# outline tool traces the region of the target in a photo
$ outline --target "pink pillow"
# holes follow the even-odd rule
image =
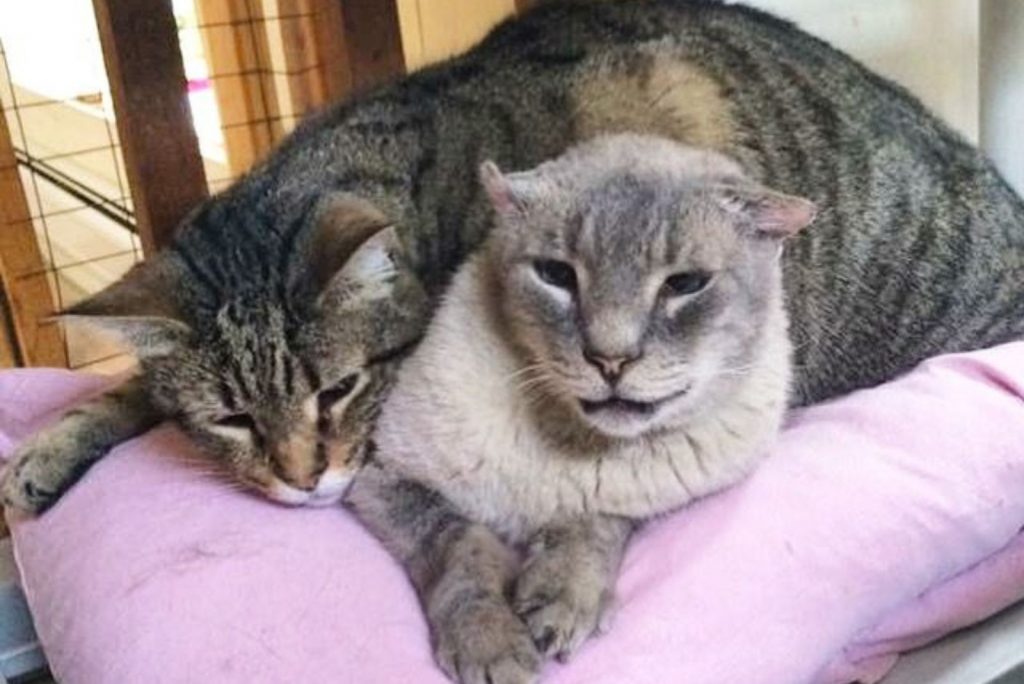
[[[876,682],[892,665],[898,652],[985,617],[1024,595],[1024,342],[985,351],[935,359],[902,380],[794,415],[773,454],[752,478],[734,489],[648,526],[630,547],[619,584],[619,609],[611,633],[588,644],[568,666],[549,665],[543,681],[555,684],[751,684],[836,684],[857,679]],[[445,679],[433,665],[426,626],[403,572],[345,510],[290,510],[235,491],[204,471],[201,459],[176,429],[163,427],[114,451],[42,519],[14,521],[13,532],[26,592],[53,669],[61,684],[341,682],[443,684]],[[102,386],[103,380],[57,371],[13,371],[0,374],[0,449],[5,451],[41,417]]]

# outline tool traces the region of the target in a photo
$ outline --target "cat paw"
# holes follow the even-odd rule
[[[438,631],[436,657],[440,666],[452,680],[461,684],[535,684],[539,672],[541,661],[530,634],[505,601],[498,596],[474,600],[456,610]]]
[[[592,635],[606,631],[611,601],[609,592],[603,582],[564,562],[564,557],[535,556],[525,567],[516,582],[513,598],[513,609],[526,624],[539,651],[546,657],[554,657],[564,663]]]
[[[11,455],[0,482],[0,499],[4,506],[32,514],[42,513],[54,504],[81,473],[69,472],[66,459],[55,458],[53,452],[47,446],[27,444],[17,450]]]

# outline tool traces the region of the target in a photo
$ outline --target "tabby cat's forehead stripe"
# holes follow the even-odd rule
[[[307,384],[312,390],[317,391],[321,389],[323,385],[319,374],[314,364],[302,357],[299,361],[299,366],[305,377]]]
[[[235,398],[234,394],[229,384],[223,376],[218,381],[219,394],[221,401],[227,410],[231,412],[238,410],[238,403]]]
[[[238,364],[230,364],[229,370],[233,381],[234,387],[241,396],[244,402],[248,404],[252,402],[256,395],[250,389],[248,385],[249,374],[242,371]]]
[[[280,347],[275,343],[272,347],[273,352],[270,357],[270,364],[271,370],[269,374],[270,384],[265,390],[267,394],[276,397],[284,394],[284,365]]]
[[[290,355],[284,359],[283,369],[284,373],[284,389],[287,396],[291,396],[295,394],[296,389],[295,382],[295,366],[296,362],[294,358]]]

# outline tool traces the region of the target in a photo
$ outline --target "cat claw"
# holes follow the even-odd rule
[[[535,645],[542,655],[565,663],[593,635],[602,634],[610,624],[608,605],[610,601],[605,600],[602,591],[576,591],[569,585],[558,587],[558,579],[554,583],[542,581],[541,575],[546,573],[540,565],[528,566],[517,583],[513,608],[529,630]]]

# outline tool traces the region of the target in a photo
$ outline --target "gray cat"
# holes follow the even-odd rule
[[[609,602],[623,549],[634,524],[736,482],[752,468],[778,430],[787,402],[791,363],[780,264],[781,242],[806,226],[814,216],[812,203],[762,188],[726,158],[659,139],[628,135],[597,139],[532,172],[503,176],[493,164],[484,166],[484,181],[496,210],[497,226],[482,249],[458,272],[417,351],[406,361],[376,425],[374,458],[355,479],[349,502],[406,567],[420,594],[434,634],[438,662],[452,678],[464,684],[533,682],[543,653],[565,659],[599,627]],[[528,546],[522,569],[510,545]]]
[[[18,450],[2,487],[5,503],[35,512],[47,507],[111,446],[171,417],[240,480],[271,496],[294,504],[334,502],[365,457],[365,439],[397,364],[418,339],[451,272],[484,237],[492,211],[476,180],[477,167],[486,157],[511,170],[533,167],[602,132],[633,131],[658,135],[716,151],[739,162],[752,179],[783,192],[810,198],[822,209],[814,229],[798,236],[782,262],[795,350],[793,403],[803,404],[883,381],[936,353],[992,345],[1024,333],[1024,206],[983,157],[899,88],[786,22],[749,8],[693,0],[612,0],[548,5],[498,28],[473,52],[307,121],[268,161],[186,219],[172,247],[72,312],[119,330],[136,345],[143,365],[139,379],[76,410]]]

